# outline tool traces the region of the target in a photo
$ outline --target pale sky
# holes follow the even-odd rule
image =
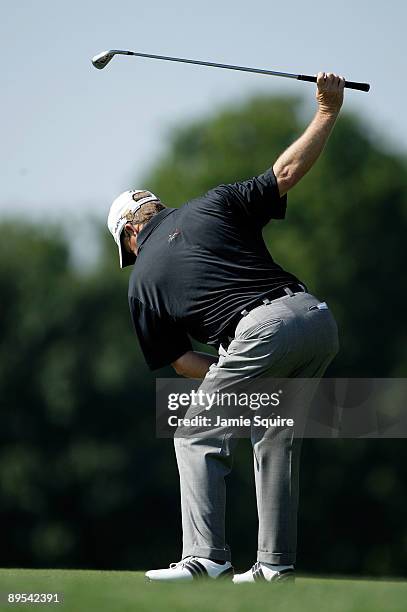
[[[320,70],[334,71],[351,80],[369,81],[372,86],[371,93],[347,92],[346,107],[360,113],[379,139],[402,151],[407,151],[407,81],[405,74],[407,9],[403,0],[384,2],[361,0],[334,2],[323,0],[279,2],[260,0],[208,0],[204,2],[151,0],[111,2],[91,0],[64,2],[56,0],[2,0],[0,35],[2,51],[0,113],[2,126],[0,143],[0,217],[22,213],[37,217],[45,212],[53,216],[60,210],[105,216],[112,199],[126,188],[149,188],[138,181],[165,147],[167,132],[172,126],[215,111],[221,105],[261,92],[303,95],[309,105],[310,119],[314,102],[314,86],[307,83],[208,68],[126,57],[115,58],[104,71],[96,71],[89,59],[102,50],[115,48],[294,72],[314,74]]]

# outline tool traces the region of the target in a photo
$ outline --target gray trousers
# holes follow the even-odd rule
[[[225,389],[242,380],[265,376],[276,378],[304,378],[321,377],[338,350],[338,336],[336,323],[329,309],[318,309],[319,300],[308,293],[298,293],[285,296],[256,308],[240,320],[228,347],[219,347],[219,361],[211,366],[199,389],[209,392]],[[225,477],[232,469],[232,454],[238,440],[227,435],[217,435],[215,439],[175,437],[174,441],[180,478],[183,538],[183,558],[190,555],[221,560],[230,560],[230,549],[225,540],[225,510],[226,498]],[[252,441],[259,528],[258,535],[258,561],[276,564],[293,564],[296,558],[299,469],[301,438],[294,437],[292,429],[266,430],[252,427]]]

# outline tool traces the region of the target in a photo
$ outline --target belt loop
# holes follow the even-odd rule
[[[288,287],[284,287],[284,291],[291,297],[294,295],[293,291]]]
[[[265,305],[267,305],[271,303],[269,298],[265,298],[262,300]]]
[[[245,309],[243,310],[242,310],[240,314],[244,317],[245,316],[250,313],[249,312],[249,311]]]

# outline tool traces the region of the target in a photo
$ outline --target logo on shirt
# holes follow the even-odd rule
[[[181,233],[181,231],[177,228],[176,228],[173,233],[169,234],[168,239],[168,243],[172,243]]]

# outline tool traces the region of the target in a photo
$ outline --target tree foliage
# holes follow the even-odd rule
[[[126,300],[128,271],[119,271],[114,243],[101,234],[102,253],[96,269],[80,273],[71,265],[68,244],[53,226],[43,230],[19,220],[0,226],[0,330],[0,394],[1,400],[0,497],[3,538],[0,550],[1,566],[132,568],[166,564],[180,555],[180,520],[177,473],[170,442],[154,438],[154,377],[146,368],[130,324]],[[369,137],[369,125],[346,112],[340,119],[319,163],[290,194],[287,220],[269,224],[264,233],[275,260],[301,278],[317,296],[328,301],[339,323],[342,348],[329,373],[339,376],[405,376],[407,365],[405,310],[405,238],[407,223],[407,181],[405,158],[383,151]],[[302,503],[300,513],[299,566],[302,570],[339,573],[400,574],[405,568],[407,534],[404,518],[407,489],[407,449],[404,441],[311,441],[305,441],[302,464]],[[279,153],[299,134],[304,125],[302,103],[297,99],[258,97],[174,129],[162,158],[153,167],[143,183],[174,207],[220,183],[231,182],[257,174],[273,164]],[[230,483],[228,519],[229,535],[238,565],[250,565],[256,550],[256,519],[250,446],[241,441]],[[162,376],[173,376],[169,369],[158,372]]]

